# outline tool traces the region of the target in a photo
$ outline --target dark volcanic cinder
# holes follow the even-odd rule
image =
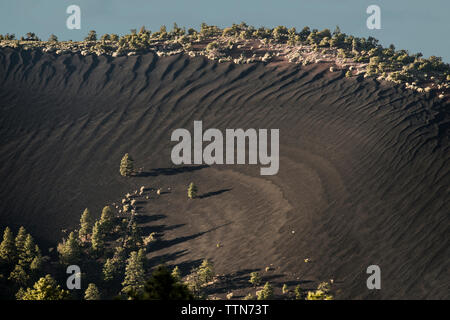
[[[213,260],[220,274],[273,264],[276,273],[287,273],[306,281],[333,280],[339,289],[336,298],[447,298],[449,282],[448,236],[449,162],[449,109],[444,100],[368,79],[346,79],[341,72],[329,72],[329,64],[315,64],[305,67],[290,65],[220,63],[181,55],[159,58],[153,53],[129,57],[83,56],[76,54],[55,55],[9,49],[0,49],[0,180],[0,228],[9,225],[15,230],[22,224],[39,240],[52,245],[62,236],[61,229],[74,229],[85,206],[98,216],[103,205],[119,201],[124,194],[143,185],[172,190],[142,210],[150,214],[149,228],[157,224],[165,233],[165,246],[152,253],[155,258],[179,264],[208,257]],[[192,128],[193,120],[202,120],[206,128],[280,128],[280,152],[279,173],[274,176],[261,176],[256,166],[232,165],[176,168],[170,162],[171,132],[177,128]],[[128,151],[145,174],[139,177],[125,178],[119,174],[120,159]],[[374,292],[366,288],[366,268],[373,264],[381,266],[381,290]],[[186,187],[193,180],[199,188],[199,198],[187,202]]]

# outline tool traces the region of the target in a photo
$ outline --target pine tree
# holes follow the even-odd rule
[[[104,280],[107,281],[113,280],[113,279],[124,272],[126,259],[125,249],[123,247],[119,246],[114,249],[116,250],[115,251],[113,257],[107,259],[103,267],[103,272],[102,270]]]
[[[294,292],[295,294],[295,299],[297,300],[301,300],[303,295],[302,290],[300,286],[301,285],[297,285],[295,288]]]
[[[113,280],[116,276],[118,272],[116,262],[113,258],[108,258],[105,263],[103,267],[102,274],[103,272],[103,278],[105,281],[109,281]]]
[[[62,289],[51,276],[52,275],[47,274],[46,276],[39,279],[33,286],[33,288],[28,288],[24,293],[22,290],[22,293],[17,295],[18,300],[60,300],[64,299],[68,296],[68,292]]]
[[[24,287],[20,287],[20,288],[16,294],[15,296],[17,300],[23,300],[23,298],[25,294],[25,290],[22,288]]]
[[[123,176],[129,176],[133,173],[134,169],[134,166],[132,157],[127,153],[123,156],[123,157],[120,164],[120,174]]]
[[[107,234],[111,232],[113,228],[113,225],[114,215],[110,206],[106,206],[102,209],[102,213],[100,219],[101,228],[103,233]]]
[[[25,240],[26,242],[27,234],[26,229],[22,226],[21,226],[15,239],[15,243],[16,251],[18,255],[18,256],[20,260],[22,253],[23,255]]]
[[[259,272],[253,272],[249,275],[251,276],[249,281],[252,285],[257,286],[261,283],[261,278],[258,273]]]
[[[58,39],[56,35],[52,34],[51,34],[48,40],[50,42],[58,42]]]
[[[197,189],[196,185],[192,182],[191,182],[188,189],[188,195],[189,199],[193,199],[197,197]]]
[[[202,261],[202,263],[198,269],[198,273],[199,279],[201,282],[201,283],[205,284],[211,281],[213,278],[214,273],[213,268],[213,264],[207,259],[206,259]]]
[[[115,262],[117,270],[118,273],[123,274],[124,274],[124,272],[126,264],[126,252],[125,248],[119,246],[115,248],[115,250],[113,258]]]
[[[110,39],[111,41],[115,42],[119,41],[119,36],[116,34],[111,34]]]
[[[100,300],[100,293],[96,285],[92,283],[91,282],[88,286],[88,287],[85,292],[84,299],[87,300]]]
[[[16,250],[14,238],[12,233],[9,227],[6,227],[4,232],[3,239],[3,240],[0,245],[0,262],[5,263],[13,263],[16,259]]]
[[[129,258],[127,261],[127,264],[125,274],[125,278],[122,283],[123,287],[122,292],[126,294],[138,294],[142,290],[144,286],[144,282],[145,272],[143,262],[137,251],[132,251]]]
[[[17,264],[14,269],[10,274],[8,278],[8,280],[14,281],[16,283],[20,285],[26,285],[26,284],[29,280],[29,276],[27,272],[24,269],[21,264]]]
[[[257,300],[268,300],[273,298],[273,288],[268,281],[267,281],[262,290],[257,293]]]
[[[78,264],[80,260],[81,256],[81,248],[77,238],[74,232],[70,232],[68,239],[62,243],[59,244],[57,249],[60,255],[60,259],[61,263],[69,265],[76,264]]]
[[[126,253],[124,248],[120,246],[117,246],[115,249],[113,258],[123,264],[125,264],[124,263],[126,259]]]
[[[119,271],[125,268],[126,260],[126,252],[125,248],[119,246],[115,248],[115,252],[114,253],[113,258],[117,265]]]
[[[308,291],[306,298],[306,300],[333,300],[333,296],[322,290],[317,290],[315,291]]]
[[[85,41],[96,41],[97,39],[97,35],[95,30],[91,30],[88,35],[85,39]]]
[[[88,208],[86,208],[83,212],[80,221],[79,240],[83,241],[87,240],[87,238],[92,229],[93,225],[93,222],[91,214]]]
[[[23,268],[27,270],[31,268],[31,264],[36,256],[41,253],[40,252],[39,248],[34,242],[34,241],[33,237],[29,234],[26,235],[25,241],[21,247],[21,248],[18,255],[19,257],[19,263]],[[17,236],[16,239],[17,241]]]
[[[193,300],[194,297],[185,284],[182,283],[173,276],[168,268],[162,265],[157,267],[153,272],[149,280],[145,284],[143,289],[141,293],[137,294],[132,294],[131,297],[132,298],[140,300]]]
[[[103,234],[100,221],[96,221],[93,228],[92,233],[92,239],[91,241],[93,250],[98,252],[102,250],[103,250],[104,246],[104,234]]]
[[[171,274],[173,278],[177,280],[178,281],[182,280],[181,279],[181,273],[178,266],[174,266],[176,267],[173,269]]]
[[[23,250],[23,259],[27,265],[28,266],[30,265],[36,255],[36,249],[37,245],[34,242],[34,240],[30,233],[25,241],[25,242]]]
[[[198,268],[194,268],[191,273],[188,277],[189,288],[196,298],[202,299],[205,298],[202,293],[202,289],[204,285],[213,280],[214,273],[213,268],[213,264],[206,258]]]
[[[306,298],[306,300],[331,300],[334,298],[333,297],[329,292],[331,288],[330,284],[327,282],[323,282],[318,285],[318,287],[316,291],[308,291]]]
[[[136,222],[134,221],[133,220],[129,229],[129,235],[126,239],[124,246],[129,249],[133,251],[137,250],[137,249],[142,243],[143,242],[142,237],[140,230],[137,226]]]
[[[36,274],[39,270],[40,271],[43,265],[43,259],[42,255],[38,246],[36,244],[35,251],[35,255],[30,265],[30,270],[34,273]]]
[[[110,35],[108,34],[103,34],[101,38],[100,37],[101,41],[109,41],[110,39]]]
[[[254,296],[250,293],[246,295],[242,300],[254,300]]]
[[[144,268],[145,271],[147,266],[146,250],[142,248],[138,250],[138,258],[139,260],[142,264]]]

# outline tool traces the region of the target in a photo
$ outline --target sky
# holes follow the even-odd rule
[[[41,38],[46,40],[53,32],[61,40],[82,40],[90,30],[96,30],[99,35],[106,33],[115,33],[121,35],[145,25],[150,31],[157,31],[164,23],[170,30],[174,22],[181,26],[198,28],[202,22],[223,27],[244,21],[249,25],[271,27],[282,25],[300,30],[305,26],[321,30],[327,27],[333,31],[338,24],[342,32],[361,37],[375,36],[385,47],[393,43],[397,49],[405,49],[412,53],[422,52],[425,57],[433,55],[443,57],[445,62],[450,63],[450,0],[296,0],[167,0],[161,1],[143,0],[0,0],[0,34],[13,33],[20,37],[28,32],[34,32]],[[66,12],[68,5],[78,5],[81,10],[81,30],[71,30],[66,27],[66,21],[69,16]],[[378,5],[381,10],[381,29],[368,29],[366,23],[368,16],[366,10],[369,5]]]

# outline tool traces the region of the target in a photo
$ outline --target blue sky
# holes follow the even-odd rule
[[[443,57],[445,62],[450,62],[450,28],[449,24],[450,0],[371,0],[254,0],[167,0],[163,1],[141,0],[0,0],[0,34],[13,33],[20,36],[31,30],[45,40],[52,33],[56,34],[60,40],[81,40],[93,28],[98,34],[109,33],[123,34],[143,25],[155,32],[163,23],[170,29],[175,21],[180,26],[199,28],[201,21],[223,27],[243,21],[255,26],[273,27],[279,25],[293,26],[300,29],[306,25],[317,29],[329,28],[333,31],[337,24],[344,33],[365,37],[372,36],[379,39],[383,45],[395,44],[397,49],[407,49],[412,53],[421,52],[426,56],[434,55]],[[381,7],[381,30],[369,30],[366,26],[366,9],[371,3]],[[81,30],[70,30],[66,28],[66,8],[73,4],[81,7]]]

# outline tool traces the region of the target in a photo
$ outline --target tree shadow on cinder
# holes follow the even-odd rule
[[[162,175],[170,176],[171,175],[175,175],[183,173],[193,172],[196,171],[209,167],[208,165],[199,165],[197,166],[183,166],[179,167],[161,168],[152,169],[152,170],[145,172],[136,173],[135,177],[154,177]]]
[[[178,237],[170,240],[167,240],[161,239],[157,241],[151,245],[151,250],[153,251],[157,251],[163,249],[191,240],[199,237],[203,235],[216,230],[220,228],[228,225],[231,224],[231,221],[220,226],[215,227],[210,229],[206,231],[200,232],[187,236]]]
[[[144,235],[148,235],[154,232],[159,233],[164,233],[162,232],[173,230],[181,227],[185,225],[186,224],[181,224],[169,226],[162,224],[163,225],[150,226],[146,226],[140,227],[142,232]]]
[[[198,196],[199,199],[202,199],[214,196],[219,195],[221,194],[229,191],[233,189],[229,188],[226,188],[228,189],[223,189],[212,192],[209,192]]]
[[[153,267],[162,264],[166,264],[167,262],[175,260],[187,254],[188,250],[184,249],[173,253],[164,254],[153,257],[147,260],[148,265]]]
[[[156,221],[163,219],[165,219],[167,216],[163,214],[155,214],[153,215],[140,215],[134,216],[134,218],[137,224],[144,224]]]

